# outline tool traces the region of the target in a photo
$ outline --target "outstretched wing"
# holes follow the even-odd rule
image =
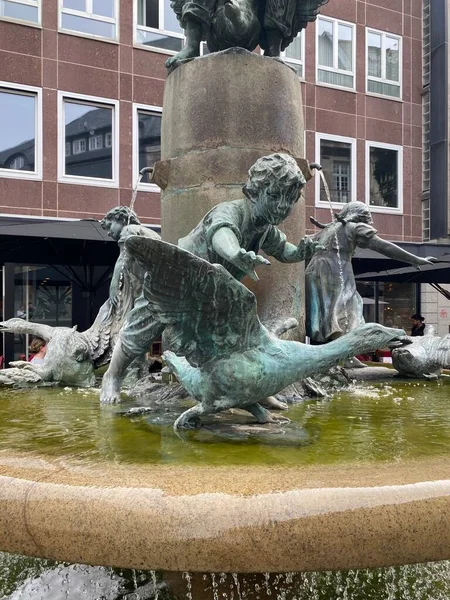
[[[262,326],[256,313],[256,298],[248,289],[235,279],[220,265],[212,264],[174,245],[157,240],[132,235],[125,243],[127,250],[147,271],[142,292],[155,314],[155,319],[166,325],[165,334],[171,350],[186,357],[190,364],[197,366],[202,364],[211,358],[227,355],[236,350],[242,352],[258,343]]]

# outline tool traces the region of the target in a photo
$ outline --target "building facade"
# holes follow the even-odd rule
[[[183,34],[167,0],[0,0],[0,225],[26,218],[42,222],[101,218],[109,209],[120,204],[130,205],[133,189],[137,185],[135,209],[143,222],[157,229],[160,223],[159,189],[147,181],[138,182],[138,170],[158,160],[166,58],[182,48]],[[422,3],[418,0],[329,0],[316,23],[309,25],[285,52],[285,60],[296,69],[302,84],[305,127],[305,154],[308,159],[322,164],[331,189],[331,207],[335,211],[351,200],[363,200],[370,206],[379,234],[404,245],[422,243],[422,112],[423,108],[422,53]],[[10,285],[17,275],[13,302],[4,287],[5,318],[36,304],[37,290],[41,289],[50,264],[40,261],[39,248],[19,261],[10,246],[8,254],[0,257]],[[408,315],[418,309],[417,284],[372,284],[362,289],[368,318],[408,325]],[[306,213],[325,223],[331,218],[329,204],[318,178],[306,190]],[[361,255],[357,271],[370,270],[371,260]],[[71,295],[77,283],[73,276],[63,276]],[[98,247],[93,247],[91,260],[99,269]],[[76,321],[66,301],[65,320]],[[93,290],[82,283],[79,295]],[[63,249],[59,265],[66,265]]]

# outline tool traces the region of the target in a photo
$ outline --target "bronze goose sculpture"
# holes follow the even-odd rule
[[[163,356],[167,364],[191,396],[198,401],[197,405],[185,411],[174,423],[174,428],[198,426],[202,415],[212,414],[235,407],[247,410],[261,423],[271,421],[274,417],[258,403],[265,398],[279,392],[291,383],[328,369],[339,362],[357,354],[367,353],[394,343],[402,343],[405,331],[373,323],[364,325],[325,345],[315,346],[279,339],[262,325],[257,315],[257,305],[255,295],[229,274],[222,266],[210,263],[176,246],[154,239],[132,236],[125,242],[128,250],[147,270],[142,292],[155,316],[165,327],[165,338],[169,351],[164,352]]]

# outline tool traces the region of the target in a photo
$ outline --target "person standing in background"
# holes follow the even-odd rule
[[[422,336],[424,335],[425,325],[425,319],[419,314],[415,314],[411,316],[411,320],[413,324],[412,328],[411,329],[411,336],[413,337],[418,336]]]

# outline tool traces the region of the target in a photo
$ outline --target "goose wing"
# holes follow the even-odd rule
[[[220,265],[210,263],[174,245],[158,240],[132,235],[125,243],[127,250],[146,270],[143,293],[157,320],[166,325],[165,333],[170,349],[177,354],[182,355],[194,366],[198,366],[212,358],[227,355],[234,351],[243,351],[258,344],[262,326],[256,313],[256,299],[253,293],[235,279]]]

